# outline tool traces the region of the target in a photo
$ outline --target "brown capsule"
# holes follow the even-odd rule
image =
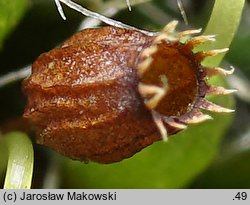
[[[231,111],[204,100],[207,90],[211,90],[205,81],[207,71],[200,66],[201,56],[192,52],[193,45],[197,44],[199,39],[190,40],[185,43],[179,41],[184,35],[193,34],[196,30],[186,31],[177,35],[173,34],[177,22],[173,21],[167,25],[159,35],[154,37],[146,35],[138,31],[111,27],[107,27],[92,29],[87,29],[77,33],[65,42],[61,46],[41,55],[33,64],[31,76],[23,82],[23,89],[28,98],[28,102],[23,116],[28,119],[36,126],[37,142],[52,148],[61,153],[74,159],[96,161],[102,163],[109,163],[116,162],[133,155],[145,147],[160,139],[166,140],[168,136],[186,128],[187,124],[200,122],[210,118],[199,111],[200,108],[216,111]],[[200,36],[200,43],[204,42],[208,38]]]

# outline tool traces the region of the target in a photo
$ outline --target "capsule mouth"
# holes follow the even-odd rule
[[[215,112],[233,112],[233,110],[227,109],[206,100],[205,95],[223,95],[232,93],[235,90],[227,90],[222,87],[214,87],[207,83],[207,78],[214,75],[224,75],[233,73],[233,71],[227,71],[220,68],[208,68],[201,65],[202,60],[207,57],[216,55],[222,52],[225,52],[229,49],[220,49],[204,52],[193,53],[193,48],[198,45],[207,41],[215,41],[215,36],[211,35],[203,35],[192,37],[192,35],[200,33],[202,29],[184,31],[179,33],[174,31],[178,23],[176,20],[168,23],[159,35],[153,39],[152,43],[141,52],[137,67],[137,71],[139,78],[138,90],[144,101],[146,107],[151,111],[153,119],[163,139],[166,140],[168,135],[167,127],[171,126],[180,130],[185,129],[189,123],[198,123],[212,118],[208,115],[203,113],[199,110],[203,109]]]

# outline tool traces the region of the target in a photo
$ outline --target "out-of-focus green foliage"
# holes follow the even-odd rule
[[[249,59],[250,53],[250,31],[249,34],[245,36],[241,36],[235,39],[230,51],[227,56],[227,59],[232,63],[236,65],[245,73],[248,78],[250,78],[250,57]]]
[[[245,151],[247,152],[242,152],[226,158],[221,161],[220,160],[216,161],[199,177],[197,179],[192,185],[192,187],[199,188],[248,188],[249,190],[250,184],[250,164],[249,166],[250,151]]]
[[[34,159],[33,155],[33,147],[31,142],[27,135],[23,133],[19,132],[12,132],[3,136],[2,140],[0,141],[1,143],[1,155],[5,155],[8,156],[8,161],[7,170],[5,178],[4,188],[7,189],[26,189],[31,187],[32,176],[33,172],[33,163]]]
[[[0,47],[1,49],[2,45],[4,39],[13,28],[18,23],[20,19],[23,15],[27,7],[27,0],[0,0]]]
[[[237,31],[240,22],[245,0],[216,0],[214,6],[210,19],[206,28],[203,35],[216,35],[216,42],[209,42],[202,45],[196,50],[206,50],[215,49],[228,48],[230,45]],[[218,66],[226,53],[221,54],[204,60],[204,64],[208,66]]]

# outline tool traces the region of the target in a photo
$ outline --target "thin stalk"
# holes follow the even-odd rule
[[[157,33],[143,30],[137,28],[109,18],[100,14],[89,10],[74,2],[70,0],[55,0],[58,10],[63,19],[66,20],[66,15],[65,17],[61,4],[60,6],[60,2],[65,4],[66,5],[70,8],[79,12],[88,17],[93,17],[91,18],[97,19],[109,25],[115,26],[116,27],[130,29],[139,31],[145,34],[151,36],[153,36]]]

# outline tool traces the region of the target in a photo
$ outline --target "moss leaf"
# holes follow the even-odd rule
[[[26,134],[19,132],[12,132],[3,136],[3,140],[0,142],[5,144],[7,153],[8,157],[8,162],[4,186],[5,189],[26,189],[31,187],[31,184],[33,172],[33,163],[34,159],[33,148],[32,144],[30,140]]]

